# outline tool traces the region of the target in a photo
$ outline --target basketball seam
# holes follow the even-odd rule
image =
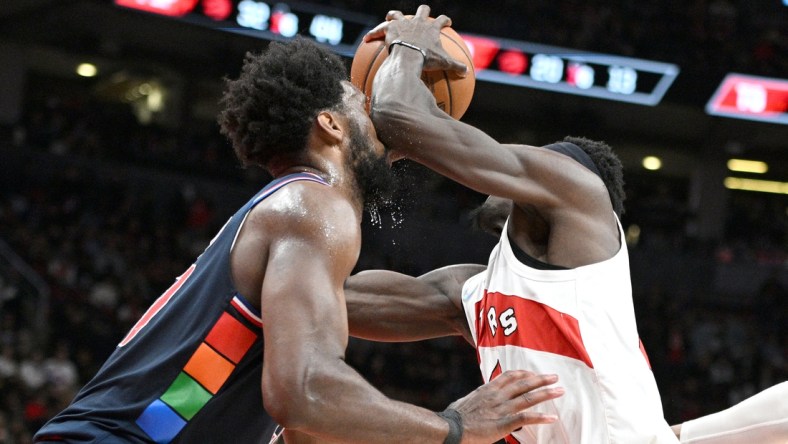
[[[454,39],[450,36],[443,32],[440,32],[441,36],[445,37],[455,45],[462,52],[466,59],[466,66],[475,73],[473,62],[469,55],[462,46]],[[443,70],[443,75],[446,82],[449,99],[449,114],[451,115],[453,111],[454,100],[453,99],[453,94],[449,78],[447,72]]]
[[[374,55],[371,59],[364,76],[364,92],[366,95],[367,87],[367,82],[369,81],[370,75],[369,75],[380,54],[385,47],[385,44],[381,44],[377,49]],[[370,86],[370,96],[371,94],[371,84]],[[372,79],[374,82],[374,77]]]
[[[467,62],[467,66],[475,73],[475,70],[472,59],[469,54],[468,54],[460,43],[459,43],[449,35],[442,32],[440,34],[448,39],[460,49],[465,57]]]
[[[453,95],[449,77],[446,71],[442,72],[445,81],[446,83],[446,88],[448,92],[449,106],[448,114],[451,115],[453,111]]]

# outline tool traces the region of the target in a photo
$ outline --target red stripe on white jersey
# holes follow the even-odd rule
[[[556,354],[582,361],[589,367],[594,368],[582,339],[577,319],[536,301],[515,296],[511,296],[496,292],[485,292],[485,296],[476,304],[477,328],[477,348],[511,345]]]

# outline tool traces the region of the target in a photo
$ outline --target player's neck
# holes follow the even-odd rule
[[[345,193],[360,214],[363,209],[364,202],[358,190],[353,173],[342,157],[343,153],[338,150],[328,150],[319,155],[309,154],[300,156],[296,159],[279,159],[268,163],[267,168],[274,178],[279,178],[290,174],[305,173],[315,174],[320,177],[335,189]]]
[[[278,178],[286,175],[300,173],[311,173],[319,176],[332,185],[336,185],[342,175],[341,160],[334,157],[338,157],[332,153],[331,149],[307,149],[300,153],[292,155],[285,155],[277,156],[268,163],[267,168],[274,178]]]
[[[294,165],[286,167],[273,170],[272,168],[271,172],[274,178],[278,178],[293,174],[304,173],[308,173],[313,174],[319,176],[325,180],[327,179],[326,174],[322,171],[317,168],[305,165]]]

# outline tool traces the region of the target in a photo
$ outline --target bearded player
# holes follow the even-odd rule
[[[509,373],[460,400],[440,414],[385,397],[344,362],[348,331],[343,284],[355,265],[360,249],[362,208],[384,192],[390,176],[385,151],[366,112],[364,95],[348,81],[344,63],[327,49],[299,37],[290,43],[272,43],[264,53],[247,56],[239,79],[227,81],[219,121],[242,163],[265,167],[276,178],[235,213],[203,253],[149,309],[118,346],[93,379],[77,395],[73,402],[35,434],[35,442],[80,443],[252,443],[272,434],[277,423],[291,430],[338,442],[489,443],[522,426],[555,420],[552,416],[524,410],[561,393],[536,389],[555,382],[555,378],[521,371]]]

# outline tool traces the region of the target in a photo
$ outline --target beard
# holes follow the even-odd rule
[[[389,204],[396,188],[395,176],[389,166],[385,155],[377,157],[374,144],[364,133],[357,122],[352,122],[350,129],[350,148],[348,158],[349,164],[356,180],[356,191],[364,203],[364,208],[368,210],[375,210]]]

